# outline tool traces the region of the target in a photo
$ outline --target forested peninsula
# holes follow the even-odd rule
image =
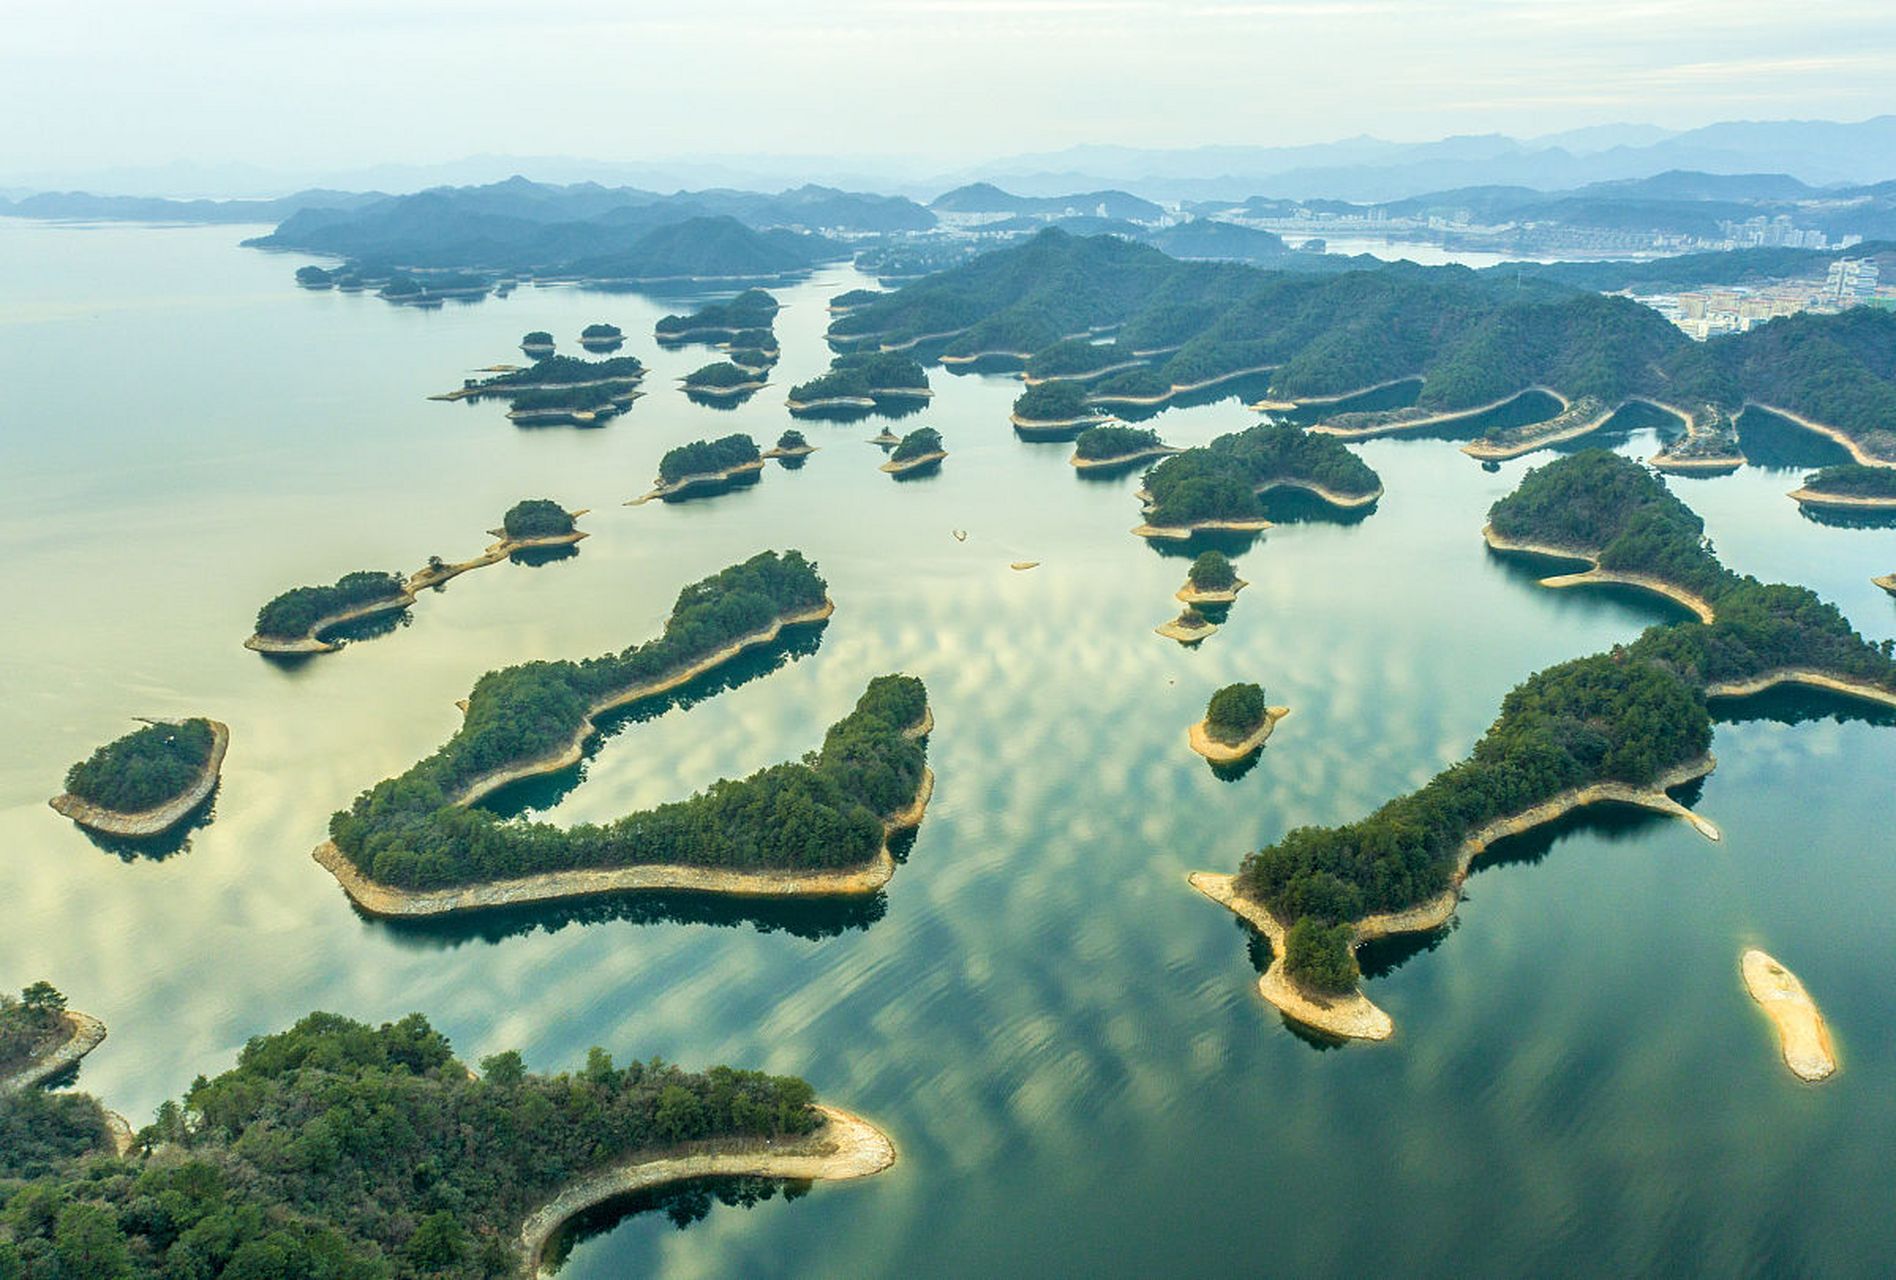
[[[596,1047],[578,1072],[539,1076],[512,1050],[484,1057],[477,1073],[419,1013],[375,1028],[331,1013],[311,1013],[286,1031],[249,1040],[232,1069],[197,1081],[125,1144],[114,1140],[110,1115],[91,1095],[29,1091],[0,1095],[0,1275],[27,1277],[247,1277],[259,1280],[525,1280],[540,1273],[545,1248],[562,1224],[592,1205],[635,1190],[711,1175],[805,1180],[866,1177],[892,1166],[897,1154],[888,1137],[857,1115],[817,1104],[804,1080],[718,1066],[694,1073],[657,1059],[620,1063]]]
[[[890,402],[911,402],[932,397],[925,368],[911,357],[889,353],[845,354],[833,358],[829,372],[793,387],[786,405],[794,415],[829,409],[877,409]]]
[[[695,797],[609,822],[562,829],[546,823],[505,822],[473,802],[507,784],[577,764],[599,715],[670,690],[776,637],[785,626],[821,622],[832,610],[816,568],[796,552],[766,552],[683,589],[660,638],[585,662],[536,662],[488,673],[475,685],[461,730],[434,755],[366,792],[331,820],[331,840],[315,853],[361,907],[377,915],[423,915],[634,889],[666,888],[765,896],[853,895],[874,892],[893,874],[885,840],[893,830],[919,822],[930,788],[923,740],[931,723],[923,684],[908,676],[878,676],[810,758],[714,785]]]
[[[98,1019],[69,1008],[65,995],[43,979],[24,988],[17,999],[0,993],[0,1098],[16,1091],[30,1089],[69,1070],[106,1038],[106,1027]],[[0,1150],[19,1139],[0,1122]]]
[[[627,504],[639,505],[654,499],[669,500],[721,492],[737,484],[755,482],[762,470],[763,458],[753,438],[747,434],[736,433],[714,440],[693,441],[670,449],[661,458],[654,489]]]
[[[1788,495],[1804,506],[1845,510],[1896,510],[1896,468],[1855,464],[1845,464],[1823,468],[1806,476],[1801,486]]]
[[[65,791],[48,802],[53,809],[80,825],[101,834],[125,838],[152,837],[170,830],[199,809],[215,790],[229,741],[228,726],[202,717],[179,720],[150,720],[144,727],[103,746],[68,770]]]
[[[1148,472],[1142,494],[1146,509],[1144,521],[1132,532],[1146,538],[1183,539],[1207,530],[1256,530],[1270,527],[1260,496],[1280,487],[1304,490],[1332,506],[1348,509],[1370,506],[1383,494],[1377,473],[1338,440],[1307,432],[1290,424],[1266,422],[1216,438],[1207,445],[1188,449],[1163,459]]]
[[[1632,643],[1540,671],[1512,691],[1471,757],[1359,822],[1337,828],[1299,828],[1245,859],[1236,877],[1199,874],[1193,885],[1257,925],[1271,940],[1274,959],[1259,985],[1265,996],[1297,1020],[1335,1035],[1381,1039],[1394,1025],[1358,991],[1354,946],[1382,935],[1438,929],[1453,915],[1470,863],[1493,843],[1600,801],[1638,805],[1686,818],[1715,839],[1716,829],[1680,806],[1666,792],[1712,770],[1710,698],[1747,696],[1788,682],[1823,688],[1886,706],[1896,706],[1895,645],[1864,640],[1838,610],[1804,588],[1741,577],[1720,566],[1689,510],[1655,500],[1648,486],[1664,490],[1634,461],[1597,451],[1559,460],[1533,472],[1491,512],[1491,526],[1631,564],[1685,585],[1715,607],[1715,619],[1654,626]]]
[[[763,289],[749,289],[724,302],[709,304],[689,314],[667,314],[656,323],[655,335],[662,344],[680,344],[694,341],[715,342],[730,341],[746,331],[770,331],[780,307],[779,300]]]

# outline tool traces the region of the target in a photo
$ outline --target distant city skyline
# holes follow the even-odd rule
[[[382,164],[431,164],[483,153],[586,156],[603,161],[671,161],[764,154],[859,158],[940,171],[994,157],[1095,143],[1134,147],[1311,144],[1366,134],[1403,142],[1495,132],[1523,138],[1625,121],[1681,130],[1732,118],[1862,119],[1891,109],[1896,27],[1887,3],[1838,0],[1819,5],[1707,0],[1239,0],[1168,4],[1147,0],[819,0],[801,4],[486,0],[289,0],[264,7],[227,0],[180,0],[160,6],[126,0],[15,0],[0,53],[0,102],[17,125],[0,144],[0,185],[28,174],[185,162],[308,171]]]

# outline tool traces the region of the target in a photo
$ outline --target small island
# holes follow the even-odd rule
[[[415,603],[421,591],[440,586],[463,573],[511,558],[518,551],[572,545],[588,536],[574,526],[583,509],[569,512],[551,499],[525,499],[506,512],[501,527],[488,532],[499,539],[474,559],[450,564],[437,555],[408,578],[394,572],[358,571],[344,575],[331,586],[295,587],[268,601],[258,613],[255,631],[244,647],[261,654],[289,657],[334,652],[343,646],[323,636],[345,625],[406,608]]]
[[[228,726],[202,717],[182,720],[149,720],[143,727],[96,750],[89,758],[73,765],[65,778],[66,791],[48,802],[55,811],[90,830],[109,836],[134,839],[162,835],[196,812],[215,790],[229,741]]]
[[[819,1102],[804,1080],[717,1065],[698,1071],[593,1047],[571,1071],[535,1075],[512,1049],[467,1064],[421,1013],[376,1026],[317,1011],[282,1032],[250,1038],[229,1070],[197,1080],[135,1136],[91,1095],[27,1090],[0,1095],[0,1132],[31,1138],[0,1146],[0,1175],[14,1206],[44,1206],[43,1212],[14,1212],[0,1236],[0,1263],[9,1275],[170,1276],[491,1279],[533,1280],[553,1264],[546,1255],[562,1226],[584,1210],[636,1191],[710,1177],[806,1180],[867,1178],[892,1166],[898,1157],[891,1138],[862,1117]],[[284,1158],[283,1152],[323,1152],[323,1159]],[[767,1183],[751,1193],[767,1199],[776,1189]]]
[[[1491,428],[1479,439],[1462,446],[1462,452],[1484,462],[1504,461],[1560,443],[1584,437],[1602,428],[1623,408],[1623,404],[1610,406],[1595,396],[1581,396],[1568,403],[1556,393],[1549,392],[1562,402],[1560,411],[1552,417],[1520,426]]]
[[[32,1088],[69,1070],[106,1038],[106,1027],[97,1018],[69,1009],[65,995],[43,979],[25,988],[17,998],[0,994],[0,1096]]]
[[[1214,530],[1257,531],[1272,526],[1264,514],[1262,495],[1276,489],[1299,489],[1338,509],[1349,510],[1371,507],[1382,497],[1382,486],[1375,472],[1338,440],[1275,422],[1262,423],[1163,459],[1148,472],[1142,498],[1146,505],[1145,521],[1132,531],[1140,537],[1184,540],[1200,532]]]
[[[665,500],[722,492],[736,484],[755,482],[762,470],[763,458],[753,438],[747,434],[735,433],[718,439],[694,441],[669,450],[662,456],[654,489],[625,505],[641,505],[654,499]]]
[[[765,386],[766,382],[756,372],[729,361],[723,361],[704,365],[681,379],[681,387],[688,395],[701,396],[717,399],[732,399],[745,396]]]
[[[641,382],[647,371],[638,356],[615,356],[600,360],[552,355],[550,345],[527,367],[496,366],[491,377],[465,379],[462,386],[454,391],[432,395],[430,399],[449,401],[485,398],[516,398],[531,392],[592,390],[601,392],[600,400],[621,398]]]
[[[655,335],[662,344],[673,345],[696,341],[729,340],[748,330],[770,330],[781,306],[773,295],[763,289],[748,289],[725,302],[709,304],[687,315],[670,314],[660,319],[655,326]]]
[[[305,289],[318,290],[329,290],[336,282],[336,273],[313,265],[307,265],[297,269],[294,274],[297,285]]]
[[[523,353],[536,360],[554,355],[556,348],[554,337],[549,331],[537,330],[526,333],[519,344]]]
[[[599,388],[573,387],[520,392],[514,397],[506,416],[511,423],[524,426],[560,424],[587,427],[602,426],[629,406],[638,393],[628,390],[621,394],[608,393]]]
[[[1156,633],[1188,646],[1198,643],[1218,630],[1218,626],[1207,618],[1195,607],[1188,605],[1175,618],[1154,629]]]
[[[1786,1065],[1799,1079],[1814,1083],[1830,1078],[1838,1066],[1827,1023],[1799,979],[1771,956],[1756,948],[1748,948],[1741,955],[1741,971],[1748,992],[1770,1019],[1779,1033],[1781,1052]]]
[[[1214,549],[1199,554],[1191,564],[1186,582],[1175,594],[1175,598],[1187,605],[1225,605],[1235,602],[1238,592],[1249,584],[1237,576],[1236,566],[1222,553]]]
[[[623,332],[618,326],[607,323],[594,323],[586,326],[582,331],[580,337],[581,346],[588,351],[601,352],[616,350],[623,344]]]
[[[1707,402],[1690,411],[1654,401],[1656,406],[1680,419],[1685,427],[1683,435],[1647,460],[1650,466],[1660,471],[1683,474],[1726,474],[1743,466],[1746,460],[1739,447],[1736,425],[1731,415],[1717,405]]]
[[[1104,424],[1090,427],[1080,433],[1075,442],[1075,451],[1069,462],[1077,469],[1111,469],[1123,467],[1142,460],[1176,454],[1183,450],[1166,445],[1156,431],[1119,424]]]
[[[912,402],[932,397],[926,371],[920,363],[905,355],[881,352],[836,355],[827,374],[792,387],[786,404],[793,415],[834,409],[865,410],[880,408],[889,402]]]
[[[1896,467],[1843,464],[1824,468],[1805,476],[1802,486],[1787,495],[1803,506],[1841,510],[1878,511],[1896,510]]]
[[[1023,440],[1067,439],[1086,428],[1106,422],[1109,418],[1105,410],[1093,404],[1085,385],[1075,382],[1048,382],[1028,387],[1013,403],[1010,421]]]
[[[1269,738],[1277,721],[1289,714],[1289,707],[1269,706],[1263,687],[1255,683],[1235,683],[1217,690],[1209,700],[1204,718],[1190,727],[1187,737],[1190,749],[1215,764],[1230,764],[1246,759],[1261,749]]]
[[[947,456],[940,434],[934,428],[920,427],[908,433],[896,444],[887,461],[880,466],[881,471],[898,477],[938,465]]]
[[[1892,595],[1896,595],[1896,572],[1895,572],[1872,579],[1872,583]]]
[[[782,432],[772,449],[764,451],[763,457],[787,460],[800,459],[816,451],[818,447],[810,443],[801,431],[791,428]]]

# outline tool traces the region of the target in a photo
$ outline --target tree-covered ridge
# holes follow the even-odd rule
[[[803,451],[810,447],[807,439],[802,432],[794,428],[788,428],[781,433],[776,442],[775,449],[786,452]]]
[[[1596,558],[1602,569],[1653,576],[1715,603],[1744,580],[1723,567],[1705,536],[1703,522],[1646,467],[1611,451],[1591,448],[1528,471],[1514,493],[1495,503],[1488,518],[1495,533],[1506,539],[1560,549]]]
[[[1087,384],[1076,381],[1059,381],[1040,384],[1026,388],[1014,401],[1012,411],[1016,418],[1029,422],[1064,422],[1102,416],[1103,411],[1089,404]]]
[[[1380,491],[1380,479],[1371,468],[1334,437],[1312,434],[1290,424],[1265,422],[1164,459],[1147,473],[1145,489],[1150,498],[1149,524],[1172,528],[1206,520],[1252,519],[1262,513],[1257,493],[1276,485],[1289,483],[1313,486],[1345,500],[1364,499]]]
[[[334,276],[331,271],[312,265],[297,268],[293,276],[299,285],[310,288],[328,288],[334,283]]]
[[[1896,463],[1896,314],[1878,307],[1858,306],[1830,316],[1807,313],[1775,318],[1743,334],[1719,338],[1705,344],[1706,353],[1746,398],[1840,429],[1870,456]]]
[[[465,386],[472,390],[505,393],[514,388],[609,382],[636,382],[644,377],[645,368],[639,358],[631,355],[617,356],[601,360],[591,360],[568,356],[550,355],[539,359],[527,367],[468,382]],[[524,341],[528,342],[544,335],[530,333]]]
[[[66,999],[56,988],[43,980],[26,987],[17,998],[0,993],[0,1079],[10,1076],[66,1038],[69,1029],[65,1017]],[[5,1143],[0,1143],[0,1151],[5,1149]]]
[[[1256,683],[1235,683],[1218,689],[1209,700],[1205,717],[1207,731],[1215,741],[1228,745],[1239,743],[1258,731],[1269,717],[1264,687]]]
[[[505,822],[485,810],[449,805],[428,808],[434,797],[364,796],[353,811],[331,820],[335,842],[356,866],[378,882],[402,888],[431,889],[552,872],[637,865],[697,866],[740,871],[822,871],[864,866],[876,857],[885,839],[885,822],[919,795],[924,770],[924,747],[908,735],[925,714],[925,691],[914,677],[890,675],[873,679],[852,713],[829,728],[820,750],[796,762],[768,767],[740,780],[724,780],[689,798],[607,822],[563,829],[547,823]]]
[[[757,372],[731,361],[721,361],[704,365],[687,375],[681,383],[685,390],[702,389],[728,389],[755,384],[760,380]]]
[[[926,370],[914,358],[898,353],[864,352],[839,355],[832,360],[829,372],[791,388],[790,400],[801,403],[843,398],[874,399],[883,395],[924,394],[930,389]]]
[[[1025,373],[1030,380],[1049,378],[1076,378],[1114,366],[1137,362],[1140,358],[1129,348],[1118,342],[1097,342],[1088,337],[1078,337],[1063,340],[1041,350],[1028,361]]]
[[[379,601],[399,599],[405,594],[403,576],[396,572],[356,571],[342,576],[333,585],[292,588],[269,601],[258,611],[255,634],[268,638],[293,639],[306,637],[324,618]]]
[[[657,321],[656,332],[660,340],[704,333],[735,333],[746,330],[769,330],[781,306],[773,295],[763,289],[748,289],[726,302],[708,304],[689,314],[669,314]]]
[[[928,427],[920,427],[906,434],[894,448],[890,457],[891,462],[900,463],[942,452],[943,441],[938,431]]]
[[[1802,486],[1813,492],[1863,498],[1896,499],[1896,468],[1844,464],[1823,468],[1806,476]]]
[[[758,461],[762,456],[753,438],[747,434],[735,433],[713,440],[693,441],[670,449],[661,457],[658,476],[662,484],[672,484],[686,477],[713,474]]]
[[[574,517],[553,499],[524,499],[508,510],[503,520],[503,532],[507,538],[517,540],[558,536],[574,532]]]
[[[449,1042],[418,1013],[377,1028],[329,1013],[313,1013],[285,1032],[251,1039],[230,1071],[196,1081],[179,1102],[166,1102],[127,1158],[112,1156],[99,1104],[85,1095],[21,1094],[0,1100],[0,1147],[0,1196],[7,1203],[0,1235],[0,1275],[37,1278],[214,1276],[234,1280],[469,1280],[522,1274],[514,1241],[526,1216],[577,1177],[642,1155],[705,1139],[779,1139],[813,1132],[822,1124],[804,1080],[722,1067],[691,1073],[657,1059],[620,1065],[596,1047],[580,1072],[530,1075],[514,1051],[484,1058],[480,1077],[453,1056]]]
[[[199,780],[210,758],[216,736],[209,721],[200,717],[176,722],[154,722],[97,749],[90,757],[70,767],[65,779],[66,791],[82,800],[120,813],[136,813],[155,808],[184,794]]]
[[[1542,670],[1513,690],[1471,756],[1360,821],[1336,828],[1299,828],[1243,860],[1239,890],[1264,903],[1289,927],[1310,919],[1300,962],[1285,958],[1291,976],[1319,987],[1347,968],[1348,931],[1335,929],[1369,914],[1403,910],[1447,889],[1464,839],[1483,824],[1532,808],[1572,789],[1610,780],[1644,788],[1707,752],[1713,731],[1706,691],[1716,685],[1743,685],[1785,668],[1804,668],[1896,692],[1896,644],[1873,644],[1857,634],[1840,612],[1807,589],[1732,576],[1705,550],[1703,554],[1722,583],[1716,621],[1654,626],[1632,644]],[[1675,533],[1674,517],[1636,487],[1618,485],[1583,454],[1578,468],[1549,464],[1533,489],[1532,509],[1550,514],[1558,495],[1543,474],[1570,481],[1576,515],[1563,526],[1577,537],[1615,528],[1615,512],[1633,512],[1628,524],[1651,522]]]
[[[1083,460],[1097,460],[1119,458],[1165,447],[1156,430],[1128,426],[1114,423],[1091,427],[1081,433],[1075,440],[1075,456]]]

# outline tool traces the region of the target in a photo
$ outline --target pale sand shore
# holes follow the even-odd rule
[[[191,814],[215,790],[229,742],[229,728],[221,722],[210,720],[213,740],[209,757],[199,775],[185,791],[167,803],[142,811],[129,813],[109,809],[84,800],[70,793],[62,793],[47,802],[55,811],[88,829],[107,835],[132,838],[156,836],[171,828]]]
[[[1361,426],[1339,426],[1320,422],[1307,428],[1312,433],[1329,435],[1346,440],[1358,440],[1462,420],[1495,410],[1531,392],[1543,392],[1560,401],[1562,413],[1571,405],[1568,399],[1555,389],[1539,384],[1533,384],[1490,402],[1469,408],[1431,413],[1424,411],[1420,417],[1401,418],[1397,415],[1413,412],[1408,409],[1384,411],[1389,415],[1387,420]]]
[[[686,393],[717,398],[734,398],[764,388],[768,383],[763,380],[756,380],[730,385],[716,385],[694,384],[684,379],[680,379],[680,389]]]
[[[1567,790],[1521,812],[1493,820],[1472,832],[1461,843],[1447,889],[1434,898],[1400,911],[1374,914],[1355,921],[1352,945],[1399,933],[1434,931],[1450,922],[1461,899],[1461,889],[1475,860],[1497,841],[1520,834],[1593,804],[1616,803],[1641,807],[1684,820],[1710,841],[1721,839],[1717,827],[1675,801],[1667,792],[1713,771],[1716,759],[1708,754],[1668,771],[1647,788],[1619,782],[1604,782]],[[1234,876],[1200,872],[1189,877],[1194,887],[1258,926],[1272,940],[1273,962],[1258,986],[1267,1000],[1298,1021],[1344,1038],[1384,1039],[1393,1032],[1393,1022],[1359,992],[1350,999],[1316,1003],[1280,974],[1284,928],[1264,905],[1236,893]]]
[[[255,652],[283,656],[305,655],[334,652],[343,646],[319,639],[322,633],[354,621],[404,609],[415,603],[422,591],[439,586],[464,573],[508,559],[517,551],[577,544],[589,535],[577,529],[565,534],[518,539],[506,538],[502,529],[487,531],[501,539],[487,547],[482,554],[466,561],[443,565],[437,570],[425,566],[407,578],[400,593],[319,618],[304,636],[288,639],[255,635],[245,641],[244,647]],[[567,513],[575,520],[589,511],[583,508]]]
[[[774,1139],[727,1139],[651,1153],[580,1178],[526,1218],[515,1246],[529,1276],[543,1275],[543,1254],[548,1241],[562,1224],[589,1208],[628,1194],[682,1181],[714,1177],[749,1176],[786,1179],[839,1181],[865,1178],[889,1169],[897,1160],[897,1151],[889,1136],[859,1115],[816,1103],[826,1123],[813,1134]]]
[[[0,1079],[0,1095],[33,1087],[70,1069],[106,1039],[107,1029],[103,1022],[87,1014],[69,1009],[63,1014],[68,1030],[67,1038],[38,1055],[12,1074]]]
[[[761,457],[767,459],[780,459],[805,457],[816,451],[820,447],[810,444],[795,448],[788,448],[774,447],[761,453]]]
[[[674,864],[643,864],[549,872],[439,890],[408,890],[380,883],[359,870],[331,840],[314,849],[312,859],[332,873],[353,903],[367,914],[389,918],[417,918],[637,891],[671,891],[754,898],[854,898],[872,895],[885,887],[897,868],[886,841],[896,833],[920,824],[935,787],[934,772],[925,766],[912,803],[884,819],[884,842],[874,856],[859,868],[808,871],[776,870],[742,871]],[[931,709],[907,735],[918,739],[933,730]]]
[[[1217,625],[1208,621],[1198,628],[1190,628],[1181,624],[1176,618],[1155,628],[1155,633],[1186,645],[1193,644],[1213,634],[1219,629]]]
[[[1697,456],[1676,454],[1673,449],[1686,447],[1706,433],[1700,414],[1687,411],[1673,404],[1646,398],[1643,402],[1680,419],[1685,425],[1685,434],[1681,439],[1648,458],[1646,464],[1662,472],[1681,474],[1731,472],[1744,465],[1746,458],[1733,447],[1729,452]]]
[[[686,475],[669,484],[659,481],[654,489],[623,504],[627,506],[638,506],[650,502],[680,495],[694,489],[720,486],[741,475],[759,472],[763,469],[764,455],[760,454],[759,458],[718,471]]]
[[[1271,736],[1276,723],[1290,713],[1290,708],[1282,706],[1267,707],[1264,721],[1254,733],[1236,743],[1227,744],[1212,736],[1206,721],[1200,720],[1188,728],[1188,744],[1193,751],[1216,764],[1234,763],[1244,759],[1263,747]]]
[[[1750,696],[1783,684],[1796,684],[1823,689],[1881,705],[1896,707],[1896,693],[1875,685],[1844,679],[1813,668],[1787,667],[1772,670],[1750,680],[1713,683],[1706,688],[1707,697],[1740,698]]]
[[[876,401],[866,396],[836,396],[807,401],[799,401],[792,398],[785,401],[786,408],[792,413],[831,408],[849,408],[872,409],[876,407]]]
[[[1424,382],[1423,375],[1418,374],[1393,379],[1359,388],[1329,395],[1299,398],[1287,400],[1266,399],[1255,402],[1247,407],[1255,411],[1266,412],[1274,411],[1281,412],[1302,408],[1333,404],[1410,382]]]
[[[1553,589],[1605,584],[1632,586],[1655,593],[1683,606],[1697,615],[1700,621],[1708,624],[1715,621],[1715,612],[1711,603],[1684,588],[1650,575],[1608,570],[1599,567],[1597,556],[1590,552],[1511,539],[1499,534],[1490,526],[1484,526],[1483,536],[1489,547],[1497,552],[1537,555],[1550,558],[1586,561],[1594,566],[1584,573],[1556,575],[1540,579],[1539,585]]]
[[[1250,584],[1246,580],[1236,579],[1230,589],[1218,590],[1201,590],[1196,588],[1189,579],[1175,594],[1175,599],[1189,605],[1209,604],[1216,605],[1235,603],[1239,591]]]
[[[1799,979],[1772,957],[1757,948],[1746,948],[1741,957],[1741,970],[1747,990],[1777,1028],[1785,1064],[1799,1079],[1814,1083],[1831,1077],[1837,1069],[1837,1062],[1827,1022]]]
[[[1347,495],[1313,482],[1294,477],[1273,477],[1254,486],[1254,491],[1261,495],[1276,489],[1296,489],[1309,493],[1330,505],[1344,509],[1358,509],[1376,504],[1384,494],[1384,489],[1379,484],[1371,493],[1356,495]]]
[[[1896,510],[1896,496],[1884,497],[1829,493],[1803,485],[1787,494],[1800,505],[1823,508],[1869,510]]]
[[[1505,461],[1557,444],[1586,436],[1605,426],[1628,402],[1590,414],[1580,413],[1572,422],[1562,423],[1576,409],[1584,408],[1584,402],[1576,402],[1566,410],[1543,422],[1519,429],[1527,434],[1510,443],[1502,444],[1478,440],[1462,445],[1461,452],[1482,461]]]
[[[1010,563],[1009,568],[1014,571],[1025,571],[1030,570],[1039,566],[1041,561],[1016,561]]]
[[[1184,541],[1201,532],[1218,531],[1257,532],[1273,527],[1272,522],[1262,517],[1246,520],[1216,520],[1200,521],[1181,526],[1156,526],[1145,522],[1130,531],[1135,535],[1143,538]]]
[[[1150,458],[1167,456],[1182,453],[1182,448],[1159,444],[1113,457],[1093,459],[1080,457],[1077,453],[1069,458],[1070,465],[1077,469],[1082,470],[1117,467]]]
[[[1893,595],[1896,595],[1896,571],[1892,573],[1871,579],[1872,583]]]
[[[891,475],[898,475],[913,471],[930,464],[939,462],[948,456],[946,451],[938,450],[899,462],[891,460],[881,465],[878,470]]]
[[[999,350],[990,350],[970,354],[941,356],[939,362],[945,365],[958,365],[974,363],[984,359],[999,358],[1013,359],[1024,362],[1032,358],[1033,353],[1027,353]]]
[[[1896,467],[1896,459],[1879,457],[1864,450],[1854,439],[1841,429],[1803,416],[1777,406],[1755,401],[1746,401],[1744,407],[1754,407],[1781,418],[1843,446],[1860,466]]]
[[[752,649],[775,641],[784,628],[824,621],[834,613],[834,603],[826,598],[821,605],[806,611],[781,617],[767,627],[739,638],[697,662],[650,682],[634,685],[593,702],[571,740],[559,750],[535,760],[495,770],[471,780],[451,801],[466,806],[510,783],[558,771],[577,763],[583,756],[584,743],[594,731],[597,717],[616,708],[668,692]]]
[[[1146,361],[1135,359],[1083,371],[1035,376],[1023,373],[1021,380],[1028,387],[1064,382],[1080,382],[1091,381],[1115,372],[1145,367]]]

